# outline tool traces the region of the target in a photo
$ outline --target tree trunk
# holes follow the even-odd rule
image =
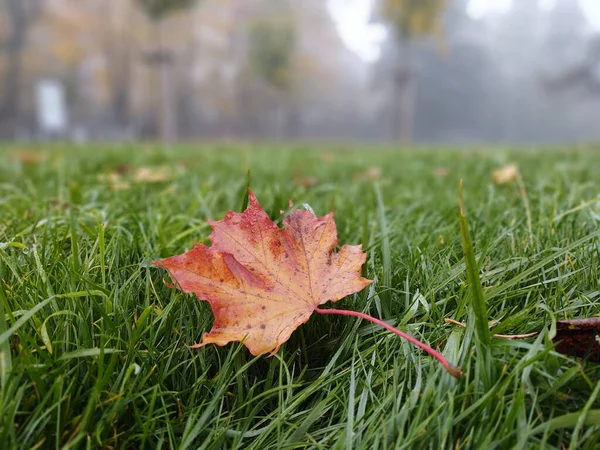
[[[413,142],[414,120],[415,116],[416,84],[414,73],[409,69],[405,76],[405,79],[400,91],[398,110],[398,124],[397,128],[398,132],[396,139],[403,143],[409,144]]]
[[[132,59],[132,44],[127,32],[127,24],[132,22],[133,18],[130,10],[119,2],[114,3],[108,7],[112,7],[111,14],[113,32],[109,38],[106,51],[109,58],[112,70],[111,109],[114,120],[117,124],[124,126],[128,126],[130,121],[130,103]]]
[[[2,81],[3,85],[4,98],[0,104],[0,120],[4,123],[4,127],[10,132],[14,132],[17,125],[20,112],[20,95],[22,64],[22,52],[25,45],[26,29],[27,21],[22,6],[18,3],[22,0],[8,0],[8,7],[11,29],[9,36],[6,43],[5,64],[5,73]]]
[[[392,135],[395,140],[407,144],[412,143],[413,137],[415,112],[416,92],[416,79],[412,59],[412,40],[406,36],[399,45],[401,49],[393,82],[395,91],[392,97],[395,101],[392,111]]]
[[[20,93],[22,81],[22,58],[29,27],[39,14],[42,4],[42,0],[32,0],[28,3],[21,0],[6,0],[7,15],[10,26],[10,32],[6,44],[5,66],[6,70],[3,82],[4,97],[0,103],[0,122],[4,122],[6,130],[10,133],[14,133],[19,123],[20,109]]]
[[[246,114],[248,94],[246,85],[244,75],[240,69],[246,63],[247,55],[246,43],[247,37],[245,30],[245,24],[247,20],[245,8],[247,5],[240,1],[234,2],[233,21],[233,26],[230,34],[229,45],[229,50],[238,66],[236,70],[233,82],[233,97],[234,111],[231,118],[231,125],[227,133],[228,137],[236,138],[247,137],[250,135],[248,128],[253,129],[252,123],[249,128]]]
[[[131,50],[128,43],[123,42],[124,48],[120,50],[116,48],[112,50],[111,65],[113,70],[111,84],[112,84],[111,95],[111,110],[115,123],[122,126],[128,126],[130,122],[130,103],[131,81]]]
[[[282,94],[278,91],[275,95],[275,99],[273,111],[274,115],[273,117],[274,121],[274,126],[272,135],[276,140],[280,140],[284,138],[285,118],[285,107],[284,102],[282,98]]]
[[[285,134],[286,138],[291,139],[297,139],[301,136],[300,125],[300,113],[298,107],[294,104],[290,104],[288,108],[285,119]]]
[[[122,83],[116,80],[117,85],[115,86],[113,91],[112,106],[113,111],[115,120],[119,125],[125,126],[129,126],[129,89],[128,82]]]
[[[159,63],[160,79],[160,121],[159,125],[160,135],[161,142],[167,142],[175,140],[177,136],[175,111],[173,103],[173,74],[171,53],[163,46],[164,24],[161,20],[158,24],[159,31],[158,36],[159,47],[162,57]]]
[[[12,47],[11,45],[7,50],[5,59],[6,63],[6,70],[3,82],[3,90],[5,94],[4,98],[0,107],[0,119],[9,123],[13,127],[17,125],[20,114],[20,98],[22,66],[22,44]]]
[[[172,89],[172,72],[170,64],[164,62],[160,65],[161,101],[160,134],[161,141],[166,142],[172,141],[176,139],[176,130],[175,111],[173,106]]]

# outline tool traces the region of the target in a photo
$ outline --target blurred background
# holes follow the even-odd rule
[[[0,0],[0,138],[21,140],[70,139],[81,142],[92,140],[188,140],[209,139],[252,140],[256,139],[360,141],[465,144],[492,143],[556,143],[600,140],[600,0],[106,0]]]

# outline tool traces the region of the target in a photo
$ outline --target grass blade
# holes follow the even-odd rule
[[[123,350],[107,348],[106,349],[98,348],[88,348],[84,349],[80,349],[67,353],[63,354],[58,360],[66,360],[76,358],[86,357],[93,356],[100,356],[104,354],[121,353],[123,352]]]
[[[584,425],[592,425],[596,426],[600,425],[600,409],[593,410],[590,410],[584,413],[580,412],[569,413],[553,418],[545,423],[541,424],[529,431],[528,435],[532,436],[540,433],[549,432],[562,428],[570,428],[574,427],[580,422]]]
[[[250,169],[248,169],[246,179],[246,183],[244,188],[244,192],[240,208],[240,212],[242,212],[246,210],[248,206],[249,200],[249,194],[251,186],[251,173]]]
[[[7,381],[12,368],[11,354],[10,343],[6,340],[1,342],[0,343],[0,387],[4,387]],[[0,284],[0,335],[4,335],[7,330],[7,325],[5,317],[4,306],[6,302],[6,297]]]
[[[476,336],[477,340],[484,346],[489,347],[491,341],[488,323],[488,314],[479,274],[479,270],[474,251],[463,206],[462,193],[462,180],[460,186],[459,202],[460,210],[460,229],[462,245],[466,267],[466,272],[471,298],[470,306],[474,316]]]
[[[382,305],[382,309],[381,313],[385,316],[389,316],[391,313],[390,302],[391,304],[391,295],[389,290],[392,285],[392,268],[390,242],[388,227],[383,198],[381,190],[377,184],[375,184],[375,190],[378,208],[378,220],[381,232],[381,252],[383,269],[383,285],[386,290],[381,294],[385,299]]]
[[[0,349],[3,344],[7,343],[10,336],[29,320],[36,313],[51,302],[57,298],[53,296],[48,298],[29,310],[18,319],[13,326],[9,328],[5,331],[0,334]]]

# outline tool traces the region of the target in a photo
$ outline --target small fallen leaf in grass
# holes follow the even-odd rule
[[[58,199],[54,198],[52,198],[48,200],[48,204],[53,208],[58,210],[65,211],[68,209],[69,205],[67,202],[62,202]]]
[[[335,156],[333,153],[327,152],[323,152],[319,154],[319,159],[320,159],[324,162],[331,163],[335,160]]]
[[[435,176],[441,178],[445,177],[449,175],[449,170],[446,168],[442,167],[438,167],[433,170],[434,177]]]
[[[124,180],[119,174],[115,172],[110,172],[112,173],[99,174],[97,178],[100,182],[108,184],[111,190],[117,191],[129,189],[131,187],[130,183]]]
[[[383,173],[381,168],[376,166],[373,166],[368,169],[366,173],[366,177],[369,179],[373,180],[377,180],[381,178]]]
[[[270,220],[252,192],[248,191],[248,208],[242,213],[229,211],[222,221],[208,221],[213,230],[209,238],[212,243],[211,248],[199,243],[187,253],[155,261],[155,265],[167,269],[178,287],[185,292],[196,294],[198,298],[209,302],[215,318],[211,331],[203,335],[202,342],[192,348],[212,343],[222,346],[230,342],[243,342],[253,355],[276,352],[298,326],[306,322],[313,313],[347,315],[366,319],[408,340],[437,359],[452,376],[460,377],[460,369],[452,365],[437,351],[383,321],[356,311],[318,308],[328,301],[337,301],[368,286],[372,281],[361,277],[361,269],[367,256],[359,246],[344,245],[335,253],[338,244],[336,227],[332,212],[319,219],[309,210],[295,210],[283,220],[283,230]]]
[[[318,180],[316,178],[308,177],[295,177],[293,181],[296,184],[303,187],[310,187],[314,186],[318,184]]]
[[[381,179],[383,173],[381,167],[373,166],[368,168],[365,172],[355,175],[354,180],[361,181],[369,181],[367,180],[375,181]]]
[[[116,191],[121,190],[125,190],[131,188],[131,182],[142,183],[157,183],[167,181],[173,177],[173,171],[168,167],[140,167],[132,175],[128,175],[132,167],[125,165],[117,166],[116,171],[98,175],[98,180],[109,185],[111,189]]]
[[[150,167],[140,167],[135,173],[133,179],[137,182],[154,183],[166,181],[170,179],[172,174],[170,169],[167,167],[160,167],[156,168]]]
[[[593,318],[571,319],[572,320],[557,321],[557,325],[556,334],[552,341],[557,344],[555,349],[560,353],[572,356],[583,358],[593,362],[600,362],[600,317]]]
[[[22,163],[26,165],[34,165],[39,164],[47,160],[47,154],[43,152],[39,151],[27,150],[20,150],[12,155],[13,159]]]
[[[509,184],[513,182],[517,179],[519,175],[519,171],[517,163],[511,163],[493,171],[492,174],[493,179],[496,184],[501,185]]]
[[[582,358],[592,362],[600,363],[600,317],[594,318],[586,318],[557,321],[557,325],[556,334],[552,342],[556,344],[556,351],[566,355]],[[539,332],[528,333],[515,335],[495,334],[492,337],[506,339],[524,339],[536,336]],[[443,322],[453,324],[462,327],[467,327],[464,323],[446,317]]]
[[[116,172],[121,175],[124,175],[130,172],[132,169],[131,165],[124,163],[117,165],[115,169]]]

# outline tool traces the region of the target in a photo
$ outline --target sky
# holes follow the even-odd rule
[[[374,62],[379,56],[380,51],[379,49],[381,42],[385,39],[386,31],[382,25],[370,23],[371,19],[371,12],[373,0],[329,0],[328,6],[331,13],[335,20],[342,38],[348,47],[356,53],[364,60],[368,62]]]
[[[335,20],[342,38],[350,49],[356,53],[365,61],[370,62],[376,61],[380,53],[380,44],[385,39],[386,31],[382,25],[371,23],[371,9],[374,0],[329,0],[328,7]],[[488,14],[502,13],[510,8],[515,0],[470,0],[468,12],[473,19],[481,18]],[[591,24],[600,31],[600,0],[579,0],[579,1]],[[551,8],[555,0],[539,0],[544,7]]]

